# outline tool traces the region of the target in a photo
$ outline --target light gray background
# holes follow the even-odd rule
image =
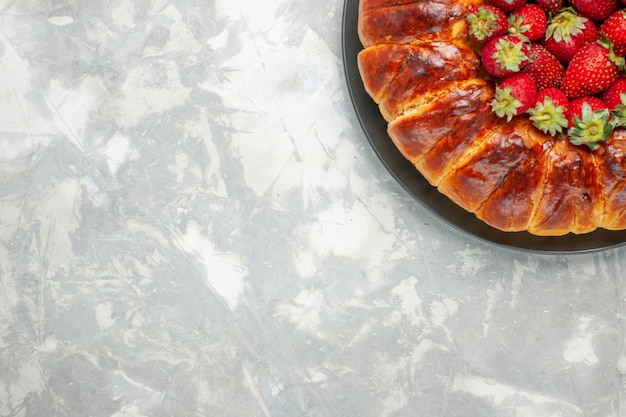
[[[375,156],[356,119],[343,76],[340,38],[342,1],[266,0],[0,0],[0,416],[110,416],[114,417],[191,416],[253,416],[380,417],[419,416],[612,417],[625,415],[624,280],[625,248],[574,256],[546,256],[501,249],[451,229],[413,201],[393,180]]]

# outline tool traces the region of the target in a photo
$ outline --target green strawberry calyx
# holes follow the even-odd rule
[[[498,28],[498,16],[491,10],[484,8],[480,8],[476,13],[472,13],[467,16],[471,35],[473,35],[476,39],[481,40],[491,37]]]
[[[583,32],[585,28],[585,25],[588,19],[576,13],[575,9],[568,7],[562,9],[558,14],[553,17],[550,23],[547,27],[545,37],[547,39],[553,38],[557,42],[569,42],[573,36],[575,36]]]
[[[587,145],[591,150],[595,150],[599,148],[599,143],[607,139],[611,134],[614,126],[609,122],[610,114],[607,108],[594,111],[587,102],[583,103],[580,117],[574,115],[572,127],[567,132],[570,142],[575,145]]]
[[[521,101],[516,98],[512,93],[512,87],[506,87],[502,88],[498,87],[495,92],[495,97],[490,103],[493,112],[499,117],[506,117],[508,123],[511,121],[513,117],[517,115],[518,110],[522,105]]]
[[[522,69],[522,64],[528,61],[529,57],[524,51],[525,43],[520,37],[518,42],[514,42],[508,39],[504,38],[496,42],[495,50],[493,57],[499,65],[509,71],[518,72]]]
[[[518,37],[524,41],[528,39],[525,34],[527,31],[531,29],[531,24],[524,24],[524,20],[525,20],[523,16],[518,16],[511,14],[508,18],[508,26],[507,33]]]
[[[545,133],[548,133],[552,136],[561,135],[566,127],[568,126],[568,122],[565,116],[565,107],[556,105],[551,97],[546,97],[543,102],[538,103],[527,111],[530,115],[530,119],[535,127]]]
[[[611,119],[611,123],[614,128],[622,127],[626,127],[626,93],[622,92],[620,95],[621,104],[617,105],[611,112],[612,117]]]

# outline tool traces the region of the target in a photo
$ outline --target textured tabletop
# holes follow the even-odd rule
[[[415,416],[626,417],[626,349],[624,343],[626,247],[574,255],[539,254],[503,248],[478,240],[444,223],[412,199],[379,162],[357,120],[346,85],[341,58],[342,0],[0,0],[0,417],[201,417],[386,417]]]

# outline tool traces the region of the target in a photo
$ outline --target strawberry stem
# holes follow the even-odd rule
[[[584,103],[582,109],[580,117],[574,115],[573,122],[573,126],[568,130],[568,134],[570,142],[575,145],[587,145],[591,150],[595,150],[599,148],[598,142],[606,140],[611,134],[613,129],[613,125],[609,121],[610,114],[608,109],[604,109],[593,111],[591,107],[588,103]]]
[[[495,97],[491,103],[492,111],[499,117],[506,117],[508,123],[513,117],[517,115],[517,109],[521,107],[522,105],[521,101],[517,99],[513,96],[511,87],[499,88],[496,89]]]
[[[575,10],[570,7],[566,7],[553,17],[546,30],[546,39],[554,38],[555,42],[569,42],[572,37],[582,33],[585,28],[585,25],[588,19],[577,14]]]

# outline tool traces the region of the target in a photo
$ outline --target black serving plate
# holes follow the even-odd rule
[[[617,246],[626,242],[626,232],[614,232],[601,229],[588,234],[580,235],[569,234],[565,236],[553,237],[539,237],[526,232],[503,232],[493,228],[458,206],[429,184],[409,162],[400,153],[387,135],[387,126],[376,105],[364,89],[357,66],[357,55],[362,48],[357,31],[359,0],[346,0],[344,5],[342,35],[344,69],[352,102],[361,125],[372,147],[384,165],[390,173],[410,195],[441,219],[456,228],[486,242],[510,248],[545,253],[574,253],[596,251]]]

